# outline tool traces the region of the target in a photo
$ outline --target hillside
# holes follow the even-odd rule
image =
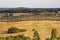
[[[10,35],[15,36],[23,34],[26,36],[28,36],[32,38],[33,37],[33,33],[32,29],[36,29],[38,31],[41,38],[41,40],[45,40],[47,38],[51,36],[51,30],[52,28],[56,28],[57,30],[57,36],[60,36],[60,30],[59,32],[60,28],[60,21],[22,21],[18,22],[0,22],[0,37],[3,37],[12,36]],[[16,27],[22,29],[27,29],[27,31],[23,33],[24,32],[20,33],[18,33],[8,34],[4,32],[7,31],[8,27],[9,29],[11,27]]]
[[[39,12],[45,10],[49,12],[56,11],[60,11],[60,8],[28,8],[22,7],[18,7],[16,8],[0,8],[0,13],[24,13],[35,12]]]

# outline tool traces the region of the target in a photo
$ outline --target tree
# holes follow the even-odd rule
[[[46,40],[57,40],[57,32],[55,28],[53,28],[51,32],[51,38],[47,38]]]
[[[24,29],[21,29],[14,27],[10,27],[12,28],[9,28],[7,32],[9,33],[13,33],[24,32],[28,30]]]
[[[51,34],[51,40],[55,40],[56,38],[57,33],[56,29],[53,28]]]
[[[34,33],[33,40],[40,40],[40,38],[38,33],[39,32],[35,30],[35,29],[31,30],[35,32]]]

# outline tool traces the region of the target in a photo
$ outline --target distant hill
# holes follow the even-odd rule
[[[20,14],[20,12],[25,13],[29,12],[27,13],[32,12],[38,12],[44,10],[48,11],[49,12],[56,11],[60,11],[60,8],[27,8],[23,7],[20,7],[16,8],[0,8],[0,13],[15,13],[19,12]]]
[[[51,20],[60,21],[60,8],[27,8],[23,7],[20,7],[16,8],[0,8],[0,21],[34,21],[47,20]],[[14,15],[15,15],[15,16],[14,17]],[[19,15],[19,16],[18,17],[18,15]]]

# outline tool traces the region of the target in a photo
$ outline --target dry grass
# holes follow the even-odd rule
[[[59,32],[60,28],[60,21],[22,21],[18,22],[0,22],[0,37],[4,37],[12,35],[14,36],[18,35],[23,34],[27,36],[33,37],[33,34],[32,29],[36,29],[39,33],[42,40],[47,39],[45,38],[50,37],[50,33],[52,28],[56,28],[57,30],[58,36],[60,36],[60,30]],[[9,34],[5,34],[1,32],[8,30],[7,29],[9,28],[12,27],[17,27],[22,29],[26,29],[29,30],[23,33],[19,33]]]

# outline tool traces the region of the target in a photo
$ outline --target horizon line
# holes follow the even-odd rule
[[[60,8],[60,7],[0,7],[1,8]]]

